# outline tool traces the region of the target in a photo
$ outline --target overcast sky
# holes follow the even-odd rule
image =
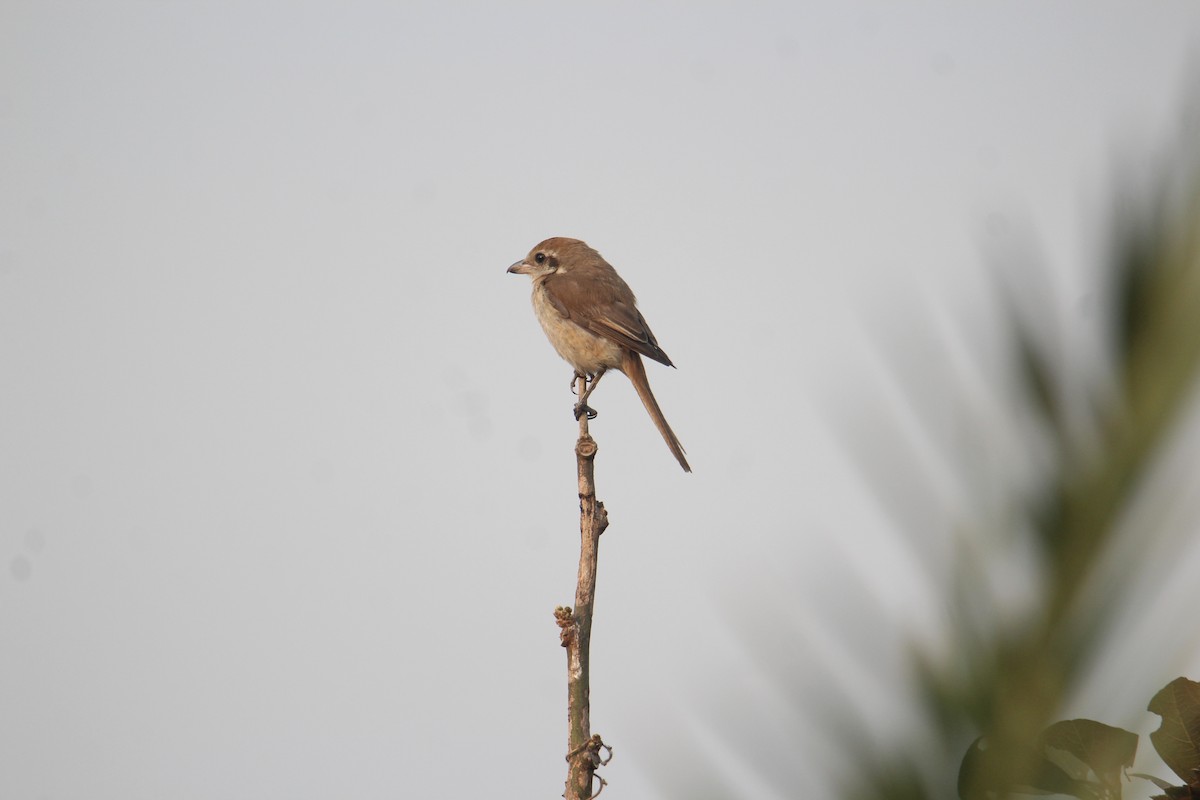
[[[622,273],[677,371],[648,364],[650,381],[696,472],[681,473],[623,377],[609,377],[596,394],[597,483],[612,523],[602,542],[593,653],[593,726],[617,751],[607,774],[615,798],[658,797],[656,762],[686,731],[722,749],[698,718],[715,695],[745,710],[777,704],[735,628],[779,597],[798,665],[858,674],[847,627],[877,627],[881,662],[909,629],[936,626],[937,601],[845,444],[846,430],[941,429],[978,354],[995,351],[998,313],[988,293],[986,240],[1021,226],[1036,231],[1060,308],[1086,311],[1096,288],[1087,248],[1115,187],[1115,167],[1176,141],[1200,31],[1195,3],[735,3],[39,2],[0,2],[0,796],[13,800],[558,797],[565,774],[565,669],[551,610],[572,600],[578,547],[569,369],[547,344],[530,308],[528,280],[504,270],[546,236],[585,238]],[[828,744],[796,749],[797,769],[816,791],[829,778]],[[868,621],[829,605],[841,586],[867,586]],[[1086,714],[1127,713],[1196,658],[1194,651],[1133,700]],[[935,524],[949,528],[962,504],[949,481],[933,481],[945,492]],[[920,403],[906,407],[894,376],[912,368]]]

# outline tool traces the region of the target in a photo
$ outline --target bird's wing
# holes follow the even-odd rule
[[[594,271],[581,278],[571,273],[549,275],[544,284],[548,299],[563,316],[588,331],[668,366],[674,366],[668,356],[659,346],[644,318],[635,306],[621,298],[633,298],[632,293],[612,268],[602,272]]]
[[[593,332],[617,342],[623,346],[668,366],[674,366],[668,356],[658,345],[652,332],[639,311],[622,303],[617,303],[605,308],[602,313],[593,319],[589,327]]]

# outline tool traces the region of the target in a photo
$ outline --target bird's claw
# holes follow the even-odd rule
[[[570,387],[572,393],[578,395],[577,385],[580,378],[584,379],[585,390],[591,383],[594,376],[583,374],[576,372],[571,380]]]
[[[574,416],[577,421],[582,415],[586,414],[588,420],[592,420],[596,418],[598,414],[595,410],[583,403],[577,403],[574,408]]]

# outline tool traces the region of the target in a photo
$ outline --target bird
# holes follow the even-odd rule
[[[683,448],[667,422],[649,386],[642,355],[670,367],[675,366],[660,346],[637,307],[634,293],[611,265],[594,249],[581,240],[554,236],[539,243],[524,258],[508,267],[508,273],[529,275],[532,283],[532,302],[535,314],[550,342],[561,357],[573,367],[572,390],[580,377],[585,380],[585,388],[574,408],[575,419],[586,413],[590,420],[597,414],[586,403],[603,375],[611,368],[622,372],[630,381],[669,449],[685,472],[692,472]]]

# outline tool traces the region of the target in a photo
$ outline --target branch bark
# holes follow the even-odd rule
[[[599,538],[607,526],[607,516],[603,503],[596,500],[594,481],[594,461],[598,446],[589,434],[587,414],[582,414],[579,419],[580,431],[576,446],[581,542],[581,548],[574,610],[562,606],[554,611],[562,645],[567,651],[568,705],[568,776],[564,798],[568,800],[587,800],[593,796],[592,789],[596,767],[606,764],[612,753],[598,735],[592,736],[590,729],[590,675],[589,666],[590,642],[595,594]],[[579,395],[586,389],[585,379],[579,378]],[[599,786],[605,786],[602,777]],[[607,751],[602,759],[601,751]]]

